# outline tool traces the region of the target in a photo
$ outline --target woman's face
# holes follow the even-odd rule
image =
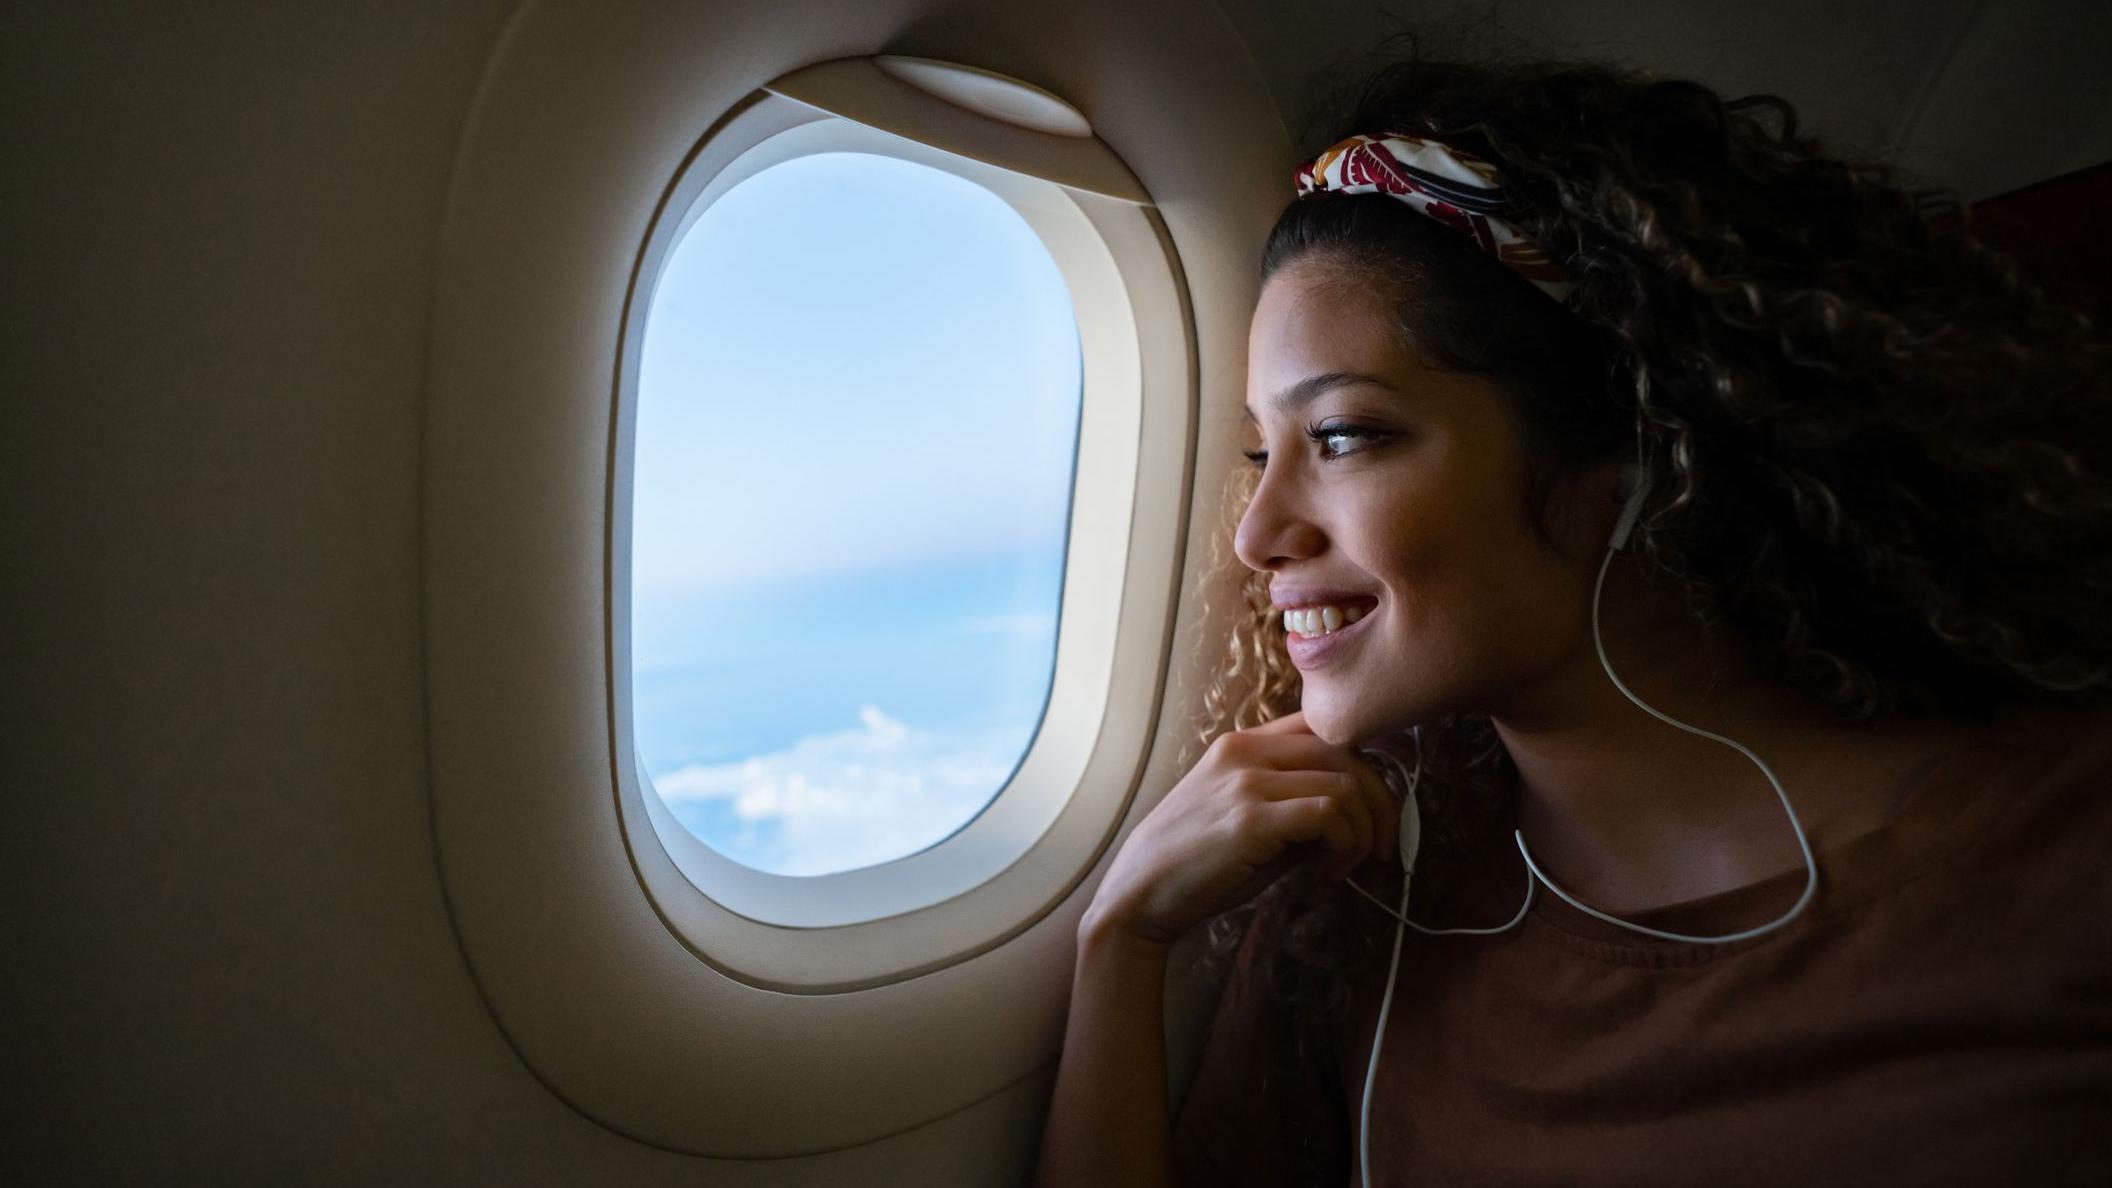
[[[1565,667],[1589,656],[1588,599],[1597,554],[1613,522],[1612,467],[1590,480],[1558,484],[1550,509],[1550,529],[1566,557],[1536,534],[1527,511],[1525,459],[1506,393],[1486,376],[1435,371],[1415,358],[1395,331],[1384,294],[1322,261],[1300,261],[1280,269],[1264,287],[1251,326],[1247,398],[1249,447],[1267,451],[1260,483],[1237,529],[1234,548],[1245,565],[1271,574],[1271,599],[1280,609],[1331,606],[1357,619],[1332,634],[1303,635],[1288,615],[1290,653],[1303,675],[1303,710],[1314,733],[1337,745],[1355,743],[1451,712],[1528,713]]]

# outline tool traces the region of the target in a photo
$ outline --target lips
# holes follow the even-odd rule
[[[1369,596],[1353,596],[1361,600],[1356,602],[1313,603],[1308,605],[1368,605],[1365,613],[1356,621],[1324,634],[1309,636],[1286,632],[1286,649],[1293,664],[1302,671],[1318,668],[1334,660],[1356,644],[1371,622],[1379,617],[1376,611],[1377,600]]]
[[[1377,606],[1378,598],[1366,593],[1344,589],[1334,589],[1311,586],[1293,587],[1278,583],[1270,587],[1272,605],[1281,611],[1333,605],[1346,610],[1355,607],[1369,611]]]

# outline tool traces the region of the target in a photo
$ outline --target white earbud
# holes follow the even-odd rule
[[[1421,833],[1421,819],[1416,797],[1420,774],[1420,755],[1415,771],[1409,772],[1396,757],[1381,750],[1366,748],[1361,751],[1366,758],[1374,761],[1380,771],[1381,779],[1403,798],[1399,818],[1397,860],[1404,871],[1412,874],[1420,847]]]
[[[1608,544],[1609,549],[1616,551],[1624,549],[1640,516],[1643,505],[1651,489],[1650,475],[1640,464],[1631,462],[1623,465],[1619,475],[1620,488],[1625,501]]]

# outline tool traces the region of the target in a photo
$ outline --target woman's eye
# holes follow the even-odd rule
[[[1357,426],[1341,425],[1322,426],[1318,425],[1309,425],[1306,430],[1307,437],[1321,447],[1323,460],[1332,460],[1358,451],[1354,448],[1344,448],[1330,444],[1339,441],[1354,441],[1376,436],[1375,431]]]
[[[1360,451],[1353,447],[1348,447],[1344,443],[1381,436],[1380,431],[1357,426],[1340,425],[1328,426],[1308,425],[1305,430],[1306,436],[1321,448],[1322,461],[1331,461]],[[1265,467],[1268,456],[1267,449],[1242,450],[1242,454],[1255,468]]]

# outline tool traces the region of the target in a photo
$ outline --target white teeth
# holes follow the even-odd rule
[[[1300,635],[1313,636],[1329,633],[1360,620],[1367,612],[1365,608],[1357,607],[1346,609],[1330,605],[1312,608],[1291,609],[1283,611],[1283,623],[1287,631]]]

